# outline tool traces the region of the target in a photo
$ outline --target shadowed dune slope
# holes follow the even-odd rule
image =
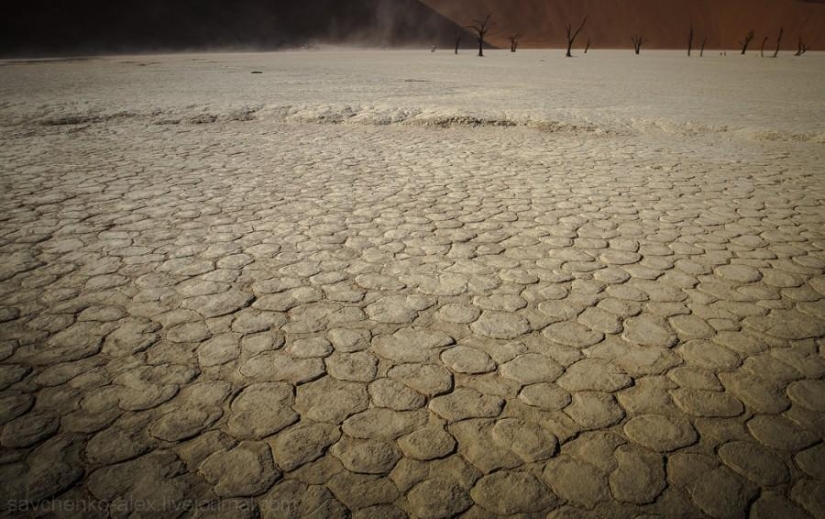
[[[455,28],[453,23],[417,0],[307,0],[299,2],[272,0],[241,0],[230,2],[223,0],[126,0],[114,2],[109,0],[79,0],[75,2],[34,0],[16,5],[0,16],[0,56],[68,55],[126,52],[225,49],[269,49],[299,46],[310,43],[324,43],[403,47],[407,46],[452,45]]]
[[[686,48],[689,24],[693,23],[695,31],[694,47],[698,48],[706,36],[708,48],[735,49],[750,29],[756,33],[749,49],[758,50],[765,36],[769,37],[766,49],[773,49],[780,26],[785,28],[782,49],[795,50],[800,35],[811,49],[820,49],[825,43],[825,6],[822,0],[529,0],[421,0],[426,4],[460,24],[465,24],[487,12],[493,11],[497,26],[490,36],[492,43],[502,45],[510,34],[520,31],[525,34],[521,44],[530,47],[562,46],[566,44],[564,27],[567,20],[576,25],[588,14],[588,21],[575,46],[583,46],[589,37],[594,47],[613,48],[632,47],[631,36],[641,35],[648,41],[644,48]]]

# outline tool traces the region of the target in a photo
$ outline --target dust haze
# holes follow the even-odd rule
[[[239,50],[268,50],[327,44],[339,44],[375,47],[417,47],[450,42],[455,25],[417,0],[357,0],[353,1],[319,0],[300,2],[253,0],[226,2],[217,0],[170,2],[162,0],[111,2],[100,0],[82,0],[74,3],[53,2],[47,5],[33,2],[17,5],[0,22],[0,57],[52,56],[180,51]]]

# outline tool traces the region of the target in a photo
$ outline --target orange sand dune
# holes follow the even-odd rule
[[[798,37],[802,37],[810,49],[825,46],[825,2],[816,0],[532,0],[420,0],[461,25],[492,11],[496,25],[489,37],[493,44],[506,45],[508,35],[521,31],[525,34],[521,44],[528,47],[565,46],[565,21],[578,25],[586,14],[588,21],[575,46],[583,46],[589,37],[594,47],[619,48],[632,47],[631,36],[642,35],[647,41],[644,48],[686,48],[689,25],[694,24],[696,48],[706,36],[708,48],[735,49],[750,29],[756,34],[749,48],[758,51],[765,36],[769,38],[765,49],[773,49],[780,26],[785,28],[782,49],[796,49]]]

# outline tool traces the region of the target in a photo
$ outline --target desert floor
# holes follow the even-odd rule
[[[708,51],[703,59],[672,52],[597,51],[566,60],[562,51],[490,51],[483,60],[446,51],[325,51],[118,57],[46,62],[0,62],[0,514],[94,517],[487,517],[501,515],[528,517],[825,517],[825,54],[767,59]]]

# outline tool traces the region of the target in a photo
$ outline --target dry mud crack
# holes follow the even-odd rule
[[[81,504],[106,504],[114,517],[585,517],[825,517],[825,173],[822,146],[808,143],[719,143],[710,138],[604,136],[594,139],[515,128],[436,128],[288,124],[266,120],[163,127],[125,118],[98,122],[77,135],[42,127],[24,135],[7,126],[0,163],[0,510],[8,515],[107,516],[103,507],[78,511]]]

